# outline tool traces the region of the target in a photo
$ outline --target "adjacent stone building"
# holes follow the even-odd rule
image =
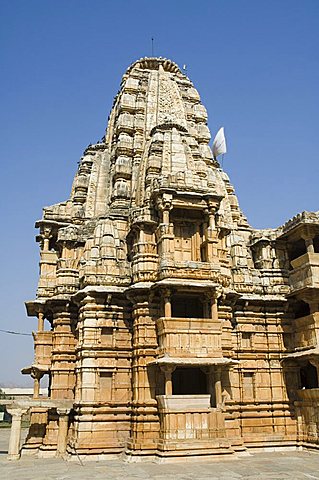
[[[34,398],[31,429],[22,451],[46,455],[65,452],[91,458],[125,453],[129,459],[156,458],[164,459],[217,454],[234,454],[254,448],[312,446],[318,445],[318,415],[319,263],[319,213],[303,212],[277,229],[257,230],[251,227],[240,209],[233,187],[211,151],[206,109],[192,83],[173,61],[161,58],[144,58],[132,64],[125,73],[111,111],[106,132],[101,142],[89,146],[81,159],[69,200],[44,209],[42,219],[38,221],[40,250],[40,278],[36,299],[26,303],[28,315],[38,317],[38,330],[34,332],[35,362],[22,370],[34,378]],[[49,379],[49,399],[38,401],[40,381],[46,375]],[[67,402],[68,408],[58,408],[62,401]]]

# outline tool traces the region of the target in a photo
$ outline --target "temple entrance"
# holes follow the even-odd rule
[[[206,375],[202,372],[200,368],[176,368],[172,375],[172,383],[173,395],[186,395],[207,394],[207,384]]]

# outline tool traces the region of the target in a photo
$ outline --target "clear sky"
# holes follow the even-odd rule
[[[172,59],[182,66],[186,64],[189,77],[195,84],[208,111],[210,128],[213,136],[221,125],[225,127],[229,152],[224,159],[224,167],[236,189],[241,206],[251,224],[257,228],[277,227],[301,210],[319,210],[317,189],[318,179],[318,146],[319,77],[318,42],[319,0],[88,0],[0,0],[1,111],[0,116],[1,153],[1,290],[1,329],[30,333],[36,326],[36,320],[26,316],[23,302],[35,297],[38,274],[38,246],[35,242],[34,221],[41,217],[41,207],[67,199],[80,155],[87,145],[100,139],[104,132],[108,115],[122,76],[128,66],[138,58],[151,55],[151,38],[154,37],[154,54]],[[20,368],[31,363],[33,356],[32,337],[0,333],[0,385],[32,383],[20,374]]]

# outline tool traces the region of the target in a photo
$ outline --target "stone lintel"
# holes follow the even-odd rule
[[[91,293],[96,294],[120,293],[120,294],[125,292],[125,288],[123,287],[119,287],[112,285],[110,286],[87,286],[80,290],[75,294],[71,297],[74,302],[77,303],[81,301],[85,296],[91,294]]]
[[[168,278],[153,283],[152,288],[161,287],[180,287],[178,288],[184,287],[188,288],[209,289],[216,289],[220,287],[219,283],[208,280],[202,281],[183,279]]]
[[[201,358],[191,357],[187,358],[181,357],[169,357],[165,357],[159,358],[148,363],[148,365],[166,365],[187,366],[185,365],[195,366],[228,366],[240,363],[238,362],[240,361],[222,357],[210,358]]]
[[[36,407],[41,407],[51,409],[55,408],[56,409],[72,409],[74,402],[71,400],[63,400],[43,399],[39,398],[37,399],[28,399],[6,400],[0,400],[0,405],[5,405],[8,411],[15,410],[26,410],[26,412],[29,408]]]

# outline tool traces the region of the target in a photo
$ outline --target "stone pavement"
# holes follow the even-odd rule
[[[7,461],[6,457],[9,434],[9,429],[0,429],[0,480],[7,480],[150,480],[242,480],[246,479],[253,480],[300,480],[319,479],[319,453],[305,451],[293,452],[260,453],[234,459],[220,459],[209,462],[166,464],[147,463],[131,464],[118,460],[98,462],[88,461],[81,465],[78,461],[68,462],[58,459],[35,459],[31,457],[24,457],[18,461]]]

